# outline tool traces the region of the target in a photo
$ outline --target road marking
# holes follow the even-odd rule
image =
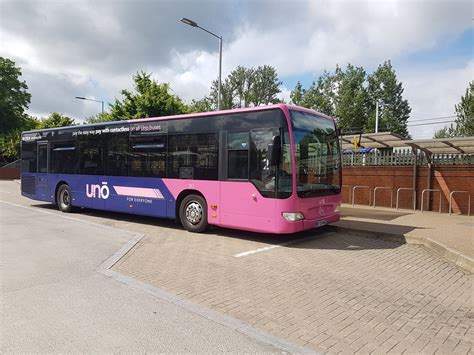
[[[270,250],[298,243],[303,242],[310,240],[315,239],[315,236],[309,236],[311,237],[306,237],[298,239],[297,239],[283,243],[260,248],[247,251],[233,255],[237,258],[243,257]],[[327,235],[331,235],[335,233],[331,233],[329,234],[324,234]]]

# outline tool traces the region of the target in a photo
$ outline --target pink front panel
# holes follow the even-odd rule
[[[275,199],[262,197],[260,193],[251,182],[241,182],[221,181],[221,225],[226,227],[242,229],[259,232],[274,232],[275,228]]]

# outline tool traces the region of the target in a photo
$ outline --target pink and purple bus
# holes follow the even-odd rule
[[[189,231],[202,232],[210,225],[266,233],[292,233],[310,229],[338,221],[341,201],[341,172],[340,151],[337,130],[333,119],[315,111],[289,105],[279,104],[261,107],[93,124],[23,132],[21,159],[21,191],[23,196],[36,200],[52,202],[63,212],[69,212],[75,207],[88,208],[176,219]]]

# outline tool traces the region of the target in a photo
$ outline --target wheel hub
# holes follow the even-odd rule
[[[62,208],[66,208],[69,206],[70,202],[70,196],[68,191],[67,190],[63,190],[62,192],[61,190],[60,200],[61,206]]]
[[[203,212],[202,208],[200,204],[194,201],[189,203],[186,207],[185,214],[186,214],[186,218],[191,224],[195,225],[199,223],[202,220]]]

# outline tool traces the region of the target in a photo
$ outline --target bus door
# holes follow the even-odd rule
[[[274,226],[275,202],[274,196],[275,186],[274,176],[275,172],[271,170],[267,156],[274,136],[278,135],[278,131],[271,129],[255,129],[250,131],[234,132],[227,132],[227,140],[225,144],[225,152],[223,166],[223,174],[224,180],[221,184],[221,219],[222,225],[232,227],[244,227],[256,230],[273,230]]]
[[[37,198],[41,200],[47,201],[51,201],[50,193],[49,188],[48,169],[49,157],[48,142],[38,142],[37,151],[37,161],[36,190]]]

